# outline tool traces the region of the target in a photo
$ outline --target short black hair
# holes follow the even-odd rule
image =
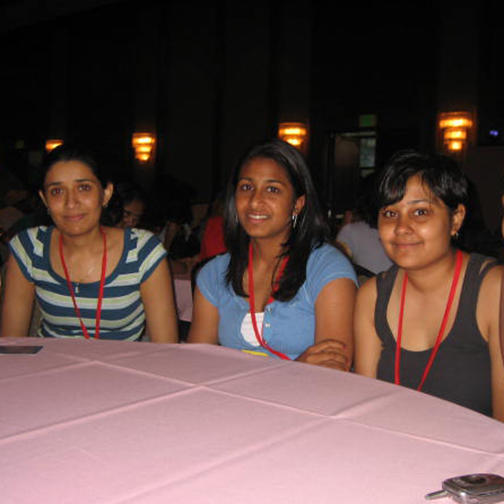
[[[421,180],[432,192],[438,198],[452,211],[456,210],[459,204],[466,205],[468,197],[468,181],[453,159],[439,154],[424,154],[413,150],[397,151],[386,164],[378,179],[376,197],[378,208],[382,208],[386,206],[400,201],[404,196],[408,180],[414,176],[419,176]]]

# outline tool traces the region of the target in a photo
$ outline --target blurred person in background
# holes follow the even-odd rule
[[[387,256],[379,237],[378,230],[376,229],[377,213],[376,205],[374,201],[374,190],[375,178],[372,176],[368,176],[363,183],[362,191],[357,200],[356,207],[352,212],[351,221],[343,226],[336,237],[337,241],[342,245],[356,267],[358,275],[360,276],[360,268],[363,275],[369,277],[386,270],[392,265],[392,261]]]
[[[126,181],[122,181],[114,185],[114,193],[109,204],[106,212],[111,225],[124,229],[129,228],[137,228],[141,226],[146,207],[146,199],[141,189],[136,184]]]

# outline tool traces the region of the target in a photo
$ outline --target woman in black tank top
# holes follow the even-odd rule
[[[357,373],[420,390],[504,421],[504,371],[499,338],[499,305],[502,270],[493,260],[476,254],[466,254],[457,249],[454,243],[464,221],[467,195],[467,180],[451,159],[441,156],[429,156],[410,151],[397,153],[389,162],[378,180],[377,194],[379,234],[387,254],[395,264],[392,268],[367,282],[359,291],[355,315],[355,369]]]

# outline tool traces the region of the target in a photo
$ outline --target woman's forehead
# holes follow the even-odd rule
[[[420,200],[424,201],[425,200],[433,203],[442,202],[435,194],[427,182],[419,175],[414,175],[408,179],[405,187],[403,200],[410,201]]]
[[[89,165],[77,160],[71,160],[67,161],[59,161],[53,164],[47,172],[45,178],[45,185],[53,183],[62,183],[83,180],[87,180],[99,182],[95,174]]]
[[[267,176],[274,175],[279,176],[283,178],[288,178],[287,170],[281,165],[276,161],[270,158],[258,157],[249,160],[245,163],[242,166],[239,173],[239,176],[254,174]]]

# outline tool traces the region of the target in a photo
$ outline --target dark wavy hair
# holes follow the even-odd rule
[[[111,180],[111,179],[103,169],[97,162],[93,154],[77,145],[67,144],[63,144],[50,151],[44,158],[42,162],[40,174],[39,186],[42,191],[44,191],[44,184],[46,176],[48,172],[54,164],[61,162],[78,161],[88,166],[100,182],[100,183],[104,189]]]
[[[379,209],[399,201],[403,198],[406,190],[407,181],[413,176],[418,175],[422,181],[453,213],[460,203],[466,205],[468,197],[468,181],[454,160],[448,157],[440,155],[423,154],[413,150],[396,152],[385,166],[378,179],[376,194],[376,201]]]
[[[305,204],[298,216],[296,228],[293,227],[285,245],[285,252],[281,255],[288,255],[289,259],[278,289],[274,294],[275,299],[282,301],[287,301],[293,298],[306,279],[306,264],[312,250],[320,246],[328,239],[328,229],[319,205],[317,194],[312,181],[309,170],[304,159],[297,149],[285,142],[276,139],[253,147],[235,168],[228,181],[224,214],[225,234],[225,242],[231,257],[226,276],[226,280],[233,288],[237,295],[246,297],[242,284],[244,273],[248,264],[248,249],[250,239],[239,222],[236,209],[235,196],[236,189],[242,167],[250,161],[261,158],[272,160],[284,168],[294,190],[295,198],[305,195]]]

